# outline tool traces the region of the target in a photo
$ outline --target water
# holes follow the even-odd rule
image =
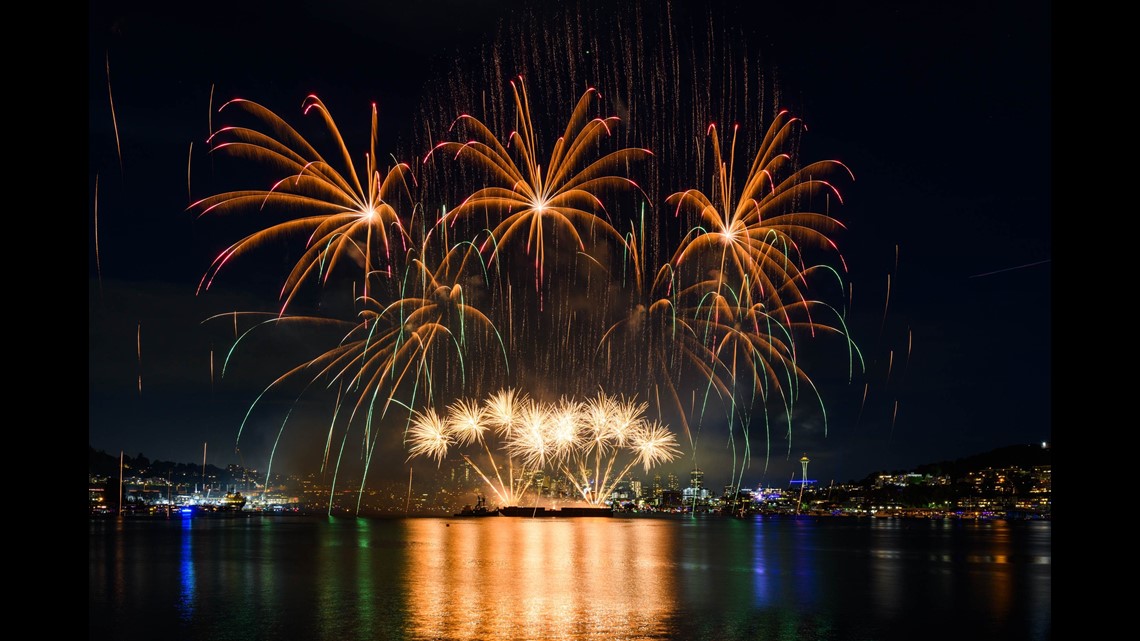
[[[238,515],[187,519],[91,519],[89,542],[89,635],[91,639],[260,640],[630,641],[643,639],[800,641],[1051,640],[1051,522],[976,522],[854,518],[727,518],[639,517],[540,519],[498,517],[381,519]]]

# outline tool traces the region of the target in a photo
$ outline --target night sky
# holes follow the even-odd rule
[[[772,107],[787,107],[807,122],[801,153],[841,161],[856,177],[840,186],[844,203],[830,212],[848,227],[839,242],[849,285],[849,329],[864,358],[864,369],[848,379],[845,354],[809,362],[827,410],[827,434],[815,410],[807,409],[788,435],[774,428],[767,458],[763,425],[753,427],[745,484],[782,483],[799,472],[799,456],[810,456],[809,478],[838,482],[1018,444],[1052,441],[1051,422],[1051,14],[1042,3],[778,2],[704,2],[672,7],[673,49],[682,60],[701,59],[712,38],[714,78],[734,80],[707,90],[682,78],[631,77],[612,90],[605,81],[622,77],[622,48],[660,57],[663,44],[631,26],[634,3],[585,2],[569,22],[564,9],[526,2],[305,3],[301,2],[95,2],[89,6],[89,444],[97,449],[185,462],[200,461],[205,442],[211,464],[243,463],[264,468],[290,400],[267,399],[236,443],[238,429],[261,390],[311,347],[312,336],[298,332],[243,346],[221,370],[235,333],[216,313],[275,310],[276,291],[298,252],[294,246],[267,247],[199,294],[198,284],[219,251],[257,224],[239,216],[224,224],[197,216],[187,205],[237,177],[232,163],[208,154],[207,135],[224,120],[216,108],[233,97],[255,100],[302,129],[301,101],[313,93],[327,104],[353,154],[366,151],[371,103],[379,105],[379,155],[408,159],[417,172],[429,137],[443,138],[450,120],[488,94],[507,101],[510,77],[526,71],[535,102],[551,93],[572,98],[550,107],[557,125],[584,87],[559,85],[558,71],[540,34],[596,30],[605,47],[581,55],[601,57],[602,78],[575,71],[604,94],[603,110],[639,113],[621,124],[637,143],[652,147],[680,113],[703,117],[702,95],[748,90],[751,98],[732,95],[710,109],[750,131],[770,119]],[[319,466],[332,405],[298,403],[282,435],[274,469],[301,470]],[[700,428],[695,458],[711,486],[725,482],[743,443],[710,420]],[[698,89],[676,95],[671,112],[655,118],[637,110],[625,87],[648,92],[651,84]],[[407,477],[399,429],[390,429],[369,479]],[[649,193],[656,199],[680,189],[676,162]],[[694,155],[663,144],[653,152],[662,164]],[[695,459],[684,438],[684,456],[664,469],[684,473]],[[654,4],[641,15],[658,26],[665,13]],[[488,81],[496,64],[506,75],[499,87]],[[523,50],[531,59],[515,63],[509,53]]]

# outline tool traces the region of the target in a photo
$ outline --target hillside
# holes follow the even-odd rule
[[[956,460],[931,463],[919,466],[913,471],[923,474],[930,474],[935,476],[948,475],[955,479],[970,472],[992,468],[997,469],[1015,467],[1027,470],[1040,465],[1051,465],[1051,447],[1043,447],[1039,444],[1020,444],[1007,446]]]

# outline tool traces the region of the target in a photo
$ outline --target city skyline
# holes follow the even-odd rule
[[[1038,464],[1023,461],[1050,460],[1052,443],[1005,446],[953,460],[929,461],[905,468],[868,470],[866,474],[844,479],[807,478],[808,488],[865,483],[877,477],[913,475],[954,479],[1009,467],[1028,469]],[[674,466],[658,466],[648,472],[630,471],[607,487],[611,490],[630,487],[631,482],[640,485],[643,491],[658,482],[663,487],[680,490],[692,486],[694,475],[701,487],[711,491],[729,487],[752,488],[799,488],[803,474],[793,474],[790,478],[755,481],[746,477],[742,482],[733,477],[730,470],[691,468],[683,470]],[[125,462],[131,469],[130,477],[161,479],[161,474],[155,475],[151,469],[140,470],[137,466],[140,454],[146,465],[185,469],[181,483],[186,483],[185,473],[201,474],[201,461],[168,461],[150,457],[144,452],[118,454],[92,449],[92,454],[99,455],[101,462],[92,466],[96,477],[116,477],[110,469]],[[469,490],[476,493],[494,494],[494,484],[479,477],[479,470],[463,459],[448,459],[425,479],[413,476],[412,482],[435,484],[457,483],[460,477]],[[243,474],[250,487],[266,484],[262,471],[236,462],[221,464],[208,463],[203,478],[209,478],[218,474]],[[314,481],[328,485],[333,480],[331,475],[276,470],[268,484],[273,485],[288,479]],[[527,473],[567,483],[569,479],[564,473],[540,470]],[[389,486],[407,487],[408,478],[386,480]],[[232,482],[214,481],[213,487],[232,487]]]
[[[768,437],[770,456],[755,442],[744,478],[779,482],[799,472],[801,455],[809,455],[813,474],[840,482],[880,469],[901,469],[1012,444],[1051,441],[1050,368],[1051,185],[1050,174],[1049,15],[1036,8],[997,7],[990,22],[968,20],[958,8],[883,7],[872,10],[871,34],[857,35],[842,22],[857,10],[837,5],[813,19],[792,8],[765,8],[767,21],[796,26],[791,31],[760,22],[758,12],[730,3],[710,3],[708,9],[727,24],[725,40],[743,39],[776,89],[808,125],[802,148],[807,161],[835,157],[854,173],[836,215],[850,231],[841,247],[849,274],[850,332],[865,358],[866,372],[847,381],[845,367],[820,367],[817,379],[828,415],[828,434],[809,409],[797,417],[789,443],[778,429]],[[379,105],[378,157],[416,147],[419,110],[438,106],[429,88],[446,78],[456,59],[468,60],[488,45],[499,20],[528,15],[529,3],[507,3],[499,9],[443,3],[452,18],[446,21],[426,6],[358,14],[342,5],[308,15],[302,7],[271,16],[247,7],[221,17],[202,10],[143,11],[124,6],[90,8],[89,442],[95,449],[145,453],[152,459],[192,461],[208,442],[211,462],[234,463],[239,428],[261,390],[283,371],[282,354],[270,350],[237,353],[221,375],[234,335],[204,321],[219,313],[272,309],[273,292],[292,260],[267,250],[264,272],[226,283],[204,296],[196,291],[218,248],[233,241],[188,212],[188,204],[206,195],[197,176],[216,162],[202,153],[221,104],[238,95],[265,104],[291,122],[303,122],[300,105],[311,92],[327,103],[354,154],[366,147],[368,108]],[[742,443],[722,423],[710,420],[676,461],[661,472],[740,466]],[[266,419],[241,437],[240,456],[262,469],[277,443],[279,419]],[[268,405],[327,430],[328,405],[296,406],[277,398]],[[379,478],[407,476],[407,452],[387,438]],[[274,467],[313,465],[313,447],[290,439]],[[678,34],[708,19],[677,9]],[[621,88],[602,87],[610,108],[623,109]],[[897,31],[910,35],[887,46],[871,35]],[[376,64],[356,66],[350,53],[369,53]],[[505,84],[472,89],[510,96]],[[363,22],[391,25],[372,35]],[[576,98],[581,86],[560,89]]]

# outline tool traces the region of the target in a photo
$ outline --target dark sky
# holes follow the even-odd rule
[[[833,213],[848,226],[840,247],[850,273],[850,332],[865,358],[865,370],[848,383],[843,366],[813,369],[827,408],[827,435],[809,409],[790,437],[774,428],[766,464],[763,425],[753,427],[745,484],[784,483],[809,455],[809,478],[840,482],[885,469],[904,469],[1013,444],[1051,441],[1051,152],[1051,6],[1035,2],[891,2],[715,2],[683,4],[671,13],[681,59],[703,50],[686,39],[713,35],[717,79],[762,77],[777,88],[729,115],[746,124],[765,118],[769,103],[785,102],[809,123],[802,150],[844,162],[856,179],[842,186],[844,204]],[[556,65],[543,66],[542,34],[590,29],[537,2],[298,3],[256,2],[92,3],[89,7],[89,444],[97,449],[179,461],[198,461],[207,442],[209,463],[265,465],[274,444],[288,402],[275,398],[235,445],[238,429],[259,392],[290,364],[288,350],[257,344],[235,355],[222,377],[221,364],[233,341],[233,328],[206,319],[217,313],[273,309],[276,286],[291,263],[267,251],[253,274],[220,275],[218,287],[198,296],[198,284],[218,250],[237,239],[232,230],[195,217],[186,207],[220,181],[227,166],[207,154],[206,136],[221,118],[210,111],[235,96],[256,100],[292,122],[303,122],[300,103],[310,93],[327,103],[353,152],[366,149],[370,104],[379,104],[379,152],[424,157],[423,125],[446,125],[446,79],[466,85],[452,118],[470,96],[509,92],[508,86],[488,86],[486,70],[497,64],[513,75],[511,58],[483,58],[484,51],[528,51],[530,82],[549,88],[559,85]],[[319,465],[331,407],[299,404],[282,435],[275,469]],[[734,454],[727,429],[711,424],[701,430],[696,458],[711,485],[727,482]],[[585,3],[583,13],[626,30],[634,3]],[[396,432],[381,445],[392,450],[369,478],[403,477],[407,469]],[[621,124],[635,131],[668,131],[670,115],[645,117]],[[663,45],[630,28],[625,47],[659,56]],[[686,79],[635,78],[638,91],[655,82],[687,87]],[[681,94],[673,111],[696,111],[701,98]],[[686,447],[685,457],[666,469],[687,470],[695,454]],[[617,110],[623,108],[621,87],[606,89]],[[621,78],[621,57],[600,64]],[[283,338],[294,349],[310,339],[300,334]],[[655,149],[658,158],[687,156],[679,150]],[[578,96],[578,86],[547,89]]]

